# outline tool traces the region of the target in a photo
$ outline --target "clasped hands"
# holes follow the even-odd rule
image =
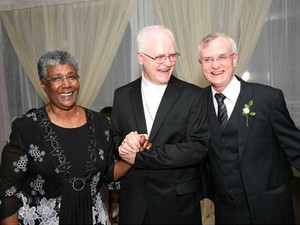
[[[120,157],[125,161],[131,165],[133,165],[135,160],[136,154],[141,151],[148,150],[152,147],[152,144],[149,142],[147,134],[140,134],[135,131],[128,134],[127,134],[122,143],[119,147],[118,149]]]

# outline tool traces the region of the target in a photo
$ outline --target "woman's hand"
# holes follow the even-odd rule
[[[148,135],[146,134],[138,134],[136,131],[128,133],[119,147],[118,149],[120,157],[129,164],[133,166],[136,156],[136,154],[141,151],[148,150],[153,146],[150,142],[149,144]]]

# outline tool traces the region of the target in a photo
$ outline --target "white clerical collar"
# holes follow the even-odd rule
[[[152,91],[150,92],[155,91],[164,92],[166,87],[167,87],[167,84],[155,84],[151,82],[145,78],[144,71],[142,74],[142,86],[146,89],[144,90]]]
[[[142,78],[141,89],[143,104],[146,121],[147,131],[148,134],[150,134],[155,117],[162,98],[165,90],[167,86],[167,84],[160,85],[154,84],[146,79],[142,73]]]

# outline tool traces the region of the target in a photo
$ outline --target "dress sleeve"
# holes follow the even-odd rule
[[[0,183],[0,219],[5,218],[17,212],[20,206],[18,198],[16,196],[19,188],[21,187],[26,176],[28,158],[25,152],[25,147],[24,143],[22,139],[22,134],[18,128],[17,123],[14,121],[12,125],[12,131],[8,142],[5,146],[2,153],[2,159],[0,173],[1,182]]]
[[[107,185],[110,191],[111,190],[116,190],[120,189],[120,182],[118,181],[114,181],[114,172],[116,160],[117,160],[114,153],[112,146],[112,139],[111,134],[110,123],[108,123],[107,130],[105,131],[109,134],[106,140],[107,140],[107,170],[105,175],[105,179],[104,181]]]
[[[116,161],[114,156],[112,146],[110,134],[108,140],[107,138],[108,143],[107,156],[107,166],[108,164],[107,170],[105,176],[105,183],[110,184],[108,185],[109,189],[114,189],[112,188],[114,185],[114,175],[115,161]],[[109,132],[109,127],[108,130]]]

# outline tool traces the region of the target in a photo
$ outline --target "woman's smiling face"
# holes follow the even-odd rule
[[[79,93],[79,89],[80,85],[78,79],[67,79],[67,76],[78,75],[75,69],[72,65],[68,64],[63,64],[59,65],[50,66],[47,71],[47,79],[59,76],[64,78],[61,84],[57,84],[54,82],[48,81],[50,82],[42,82],[41,84],[50,101],[50,103],[61,109],[69,109],[73,107],[76,103]]]

